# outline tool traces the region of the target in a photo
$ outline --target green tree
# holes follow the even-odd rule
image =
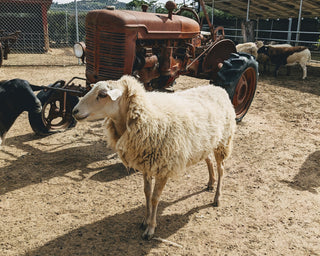
[[[133,0],[125,5],[129,9],[133,9],[133,7],[136,8],[141,8],[142,5],[145,4],[149,6],[153,6],[154,5],[159,1],[155,0],[151,0],[147,1],[141,0]]]

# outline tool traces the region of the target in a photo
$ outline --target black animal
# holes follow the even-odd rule
[[[13,124],[17,118],[23,111],[27,111],[36,119],[40,122],[42,118],[41,115],[42,105],[40,101],[36,96],[33,91],[41,90],[43,88],[33,85],[31,85],[28,81],[20,79],[14,79],[6,81],[1,81],[0,84],[0,146],[4,140],[6,134]]]

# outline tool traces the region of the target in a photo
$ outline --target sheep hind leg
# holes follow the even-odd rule
[[[167,177],[156,177],[155,182],[154,188],[153,190],[151,202],[152,204],[152,209],[150,221],[151,222],[147,223],[147,227],[142,236],[143,239],[149,240],[153,237],[156,226],[156,217],[159,200],[164,187],[167,181]]]
[[[152,177],[147,175],[146,173],[143,174],[144,182],[144,190],[146,201],[146,211],[144,219],[141,225],[141,229],[145,229],[151,221],[151,212],[152,214],[151,201],[152,183]]]
[[[217,164],[218,178],[217,184],[217,188],[214,199],[213,206],[217,207],[220,203],[220,197],[222,193],[222,181],[224,173],[224,161],[228,155],[228,149],[222,146],[218,148],[217,148],[214,153]]]
[[[300,64],[301,67],[303,72],[303,76],[302,79],[305,79],[307,76],[307,69],[306,65]]]
[[[209,175],[209,179],[207,187],[208,192],[209,191],[213,191],[213,188],[215,180],[213,167],[213,163],[211,157],[212,156],[207,156],[209,157],[205,159],[205,160],[207,164]]]
[[[277,77],[279,73],[279,70],[280,66],[278,65],[276,65],[274,72],[274,77]]]
[[[5,141],[6,133],[5,131],[0,137],[0,146],[3,145],[4,145]]]

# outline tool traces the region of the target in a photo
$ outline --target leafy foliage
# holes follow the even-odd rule
[[[50,47],[72,46],[77,41],[76,37],[75,6],[75,2],[64,4],[53,3],[48,13],[48,26],[50,37]],[[81,1],[77,0],[79,35],[79,41],[85,41],[85,18],[86,14],[89,10],[100,9],[105,9],[107,5],[112,5],[116,7],[116,9],[130,9],[141,10],[141,5],[146,4],[153,8],[152,11],[159,13],[168,13],[167,9],[164,6],[165,4],[156,0],[133,0],[127,4],[116,0],[95,0],[91,1],[85,0]],[[232,17],[218,10],[214,10],[214,19],[232,19]],[[211,20],[212,10],[210,6],[205,6]],[[182,15],[191,18],[195,17],[189,12],[183,12]],[[203,12],[200,12],[199,16],[203,19],[204,15]],[[178,3],[177,9],[183,5]]]

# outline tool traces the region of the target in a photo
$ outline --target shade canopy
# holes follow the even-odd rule
[[[250,0],[249,5],[249,19],[275,19],[298,18],[299,16],[300,4],[301,0]],[[248,0],[205,0],[205,3],[210,6],[213,4],[215,9],[221,10],[234,16],[240,18],[247,18]],[[320,17],[320,1],[316,0],[302,0],[301,16],[305,18],[311,18]]]

